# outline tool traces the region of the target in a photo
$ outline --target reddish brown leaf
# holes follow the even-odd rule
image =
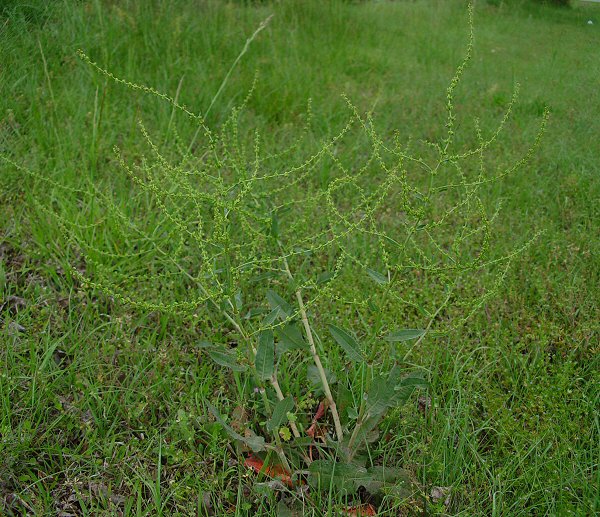
[[[251,454],[244,462],[244,465],[258,473],[262,473],[272,478],[277,479],[289,487],[293,486],[291,475],[291,473],[286,470],[280,465],[273,465],[265,466],[263,460]]]
[[[318,420],[324,416],[328,406],[327,404],[327,400],[320,401],[317,411],[311,422],[311,426],[307,429],[306,434],[312,438],[314,438],[317,433],[318,425],[317,427]]]
[[[325,400],[321,401],[317,409],[317,411],[313,419],[313,423],[314,423],[324,416],[325,413],[327,408],[327,402],[328,401]]]

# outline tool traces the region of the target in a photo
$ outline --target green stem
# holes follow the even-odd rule
[[[307,338],[314,363],[318,371],[320,379],[334,422],[337,438],[341,442],[343,438],[343,431],[339,415],[335,401],[331,392],[329,384],[317,350],[303,300],[301,290],[297,288],[296,293],[296,297],[300,312],[303,325]],[[285,255],[283,255],[283,260],[287,275],[293,282],[293,276],[291,272]]]

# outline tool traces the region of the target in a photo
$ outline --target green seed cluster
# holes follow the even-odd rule
[[[334,136],[318,143],[308,157],[296,158],[311,134],[312,109],[309,102],[306,114],[307,122],[299,138],[287,147],[268,153],[257,130],[249,138],[242,119],[257,82],[221,125],[210,129],[204,118],[173,98],[150,87],[119,78],[79,51],[82,60],[112,81],[130,89],[158,98],[192,121],[197,132],[191,145],[186,143],[170,120],[171,139],[166,147],[158,143],[141,119],[137,126],[149,152],[144,156],[130,156],[124,149],[114,148],[115,161],[159,216],[151,217],[156,226],[139,225],[118,206],[118,201],[91,182],[76,190],[18,164],[5,155],[1,157],[25,174],[79,200],[93,198],[100,215],[82,224],[50,207],[38,206],[41,214],[53,218],[64,237],[84,259],[87,272],[73,271],[85,286],[146,311],[161,311],[191,315],[204,306],[218,308],[240,316],[242,295],[285,280],[288,267],[294,270],[294,290],[310,291],[309,306],[327,298],[366,306],[376,294],[344,301],[343,278],[356,278],[369,272],[389,297],[409,306],[415,305],[430,319],[435,311],[422,308],[402,287],[407,276],[422,275],[423,281],[440,286],[444,302],[460,307],[466,318],[494,293],[512,262],[534,239],[502,257],[489,256],[494,222],[500,207],[490,216],[479,195],[479,190],[526,165],[539,144],[549,115],[545,110],[535,141],[522,159],[504,170],[487,173],[484,156],[506,125],[518,96],[518,86],[496,130],[486,139],[476,121],[477,147],[456,152],[453,148],[455,127],[454,93],[473,52],[472,8],[468,10],[471,27],[466,54],[446,92],[446,136],[438,143],[425,143],[430,152],[417,153],[401,143],[397,132],[390,139],[377,130],[372,113],[363,114],[346,96],[348,120]],[[475,300],[451,296],[463,274],[498,265],[497,283]],[[123,266],[133,257],[149,257],[148,271],[132,271]],[[297,317],[297,312],[282,321],[270,317],[254,328],[254,334]],[[110,234],[109,247],[96,244],[97,234]],[[373,249],[377,249],[378,264],[370,264]]]

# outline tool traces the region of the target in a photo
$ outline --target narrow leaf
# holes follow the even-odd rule
[[[220,350],[217,348],[212,348],[208,350],[208,354],[214,362],[222,366],[229,368],[234,371],[245,371],[246,367],[237,363],[236,357],[234,354]]]
[[[290,304],[275,292],[272,290],[268,290],[266,294],[267,300],[271,308],[279,311],[279,318],[282,320],[289,318],[294,314],[294,312]]]
[[[279,221],[276,212],[271,213],[271,233],[274,238],[277,239],[279,238]]]
[[[389,280],[387,276],[374,270],[367,268],[367,273],[373,280],[379,284],[386,284],[390,281]]]
[[[294,407],[294,398],[290,396],[282,400],[278,401],[274,407],[273,412],[271,418],[267,421],[266,428],[271,432],[276,431],[287,419],[287,413],[291,411]]]
[[[249,282],[254,283],[258,283],[263,282],[266,280],[272,279],[277,277],[279,273],[272,271],[268,271],[259,274],[249,279]]]
[[[328,327],[332,336],[343,349],[351,360],[357,362],[366,361],[360,350],[360,346],[354,337],[344,330],[330,324]]]
[[[255,360],[255,365],[257,373],[261,379],[265,380],[271,378],[274,372],[275,358],[274,336],[272,330],[268,329],[260,332],[258,339],[258,345]]]
[[[401,342],[410,340],[418,338],[424,335],[426,331],[418,329],[404,329],[391,332],[385,338],[386,341],[393,342]]]
[[[209,402],[205,401],[206,404],[210,412],[231,438],[235,440],[243,442],[255,452],[260,452],[265,450],[265,442],[263,438],[254,434],[248,437],[244,437],[238,433],[224,421],[218,410]]]
[[[319,274],[316,281],[319,286],[328,282],[335,277],[335,273],[330,271],[326,271]]]
[[[265,326],[272,326],[273,324],[280,316],[282,314],[280,309],[276,308],[267,314],[261,323]]]

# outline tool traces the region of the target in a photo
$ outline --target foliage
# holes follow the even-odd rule
[[[73,190],[25,169],[7,157],[2,158],[28,174],[77,196],[89,196],[104,206],[91,224],[77,225],[41,204],[40,210],[54,218],[75,253],[81,255],[87,272],[72,269],[84,286],[141,309],[197,317],[198,311],[207,311],[213,328],[232,328],[240,345],[232,350],[225,342],[201,342],[200,346],[214,362],[235,372],[249,371],[251,387],[263,396],[254,420],[266,422],[261,436],[248,426],[243,434],[233,429],[207,400],[207,408],[233,439],[256,453],[276,453],[286,472],[303,471],[302,463],[320,482],[339,477],[338,489],[347,486],[344,473],[361,475],[349,484],[380,487],[383,482],[365,466],[364,446],[376,438],[378,426],[387,412],[407,401],[416,387],[428,385],[420,376],[403,375],[399,367],[380,373],[359,339],[352,332],[329,323],[329,333],[364,379],[362,386],[353,386],[343,371],[331,372],[310,312],[319,299],[341,300],[343,283],[365,275],[372,281],[372,296],[345,302],[375,307],[388,297],[413,307],[423,317],[423,329],[394,329],[383,339],[392,342],[416,340],[416,347],[439,320],[439,313],[450,303],[462,316],[451,324],[457,328],[493,294],[493,289],[472,300],[456,295],[463,277],[494,265],[499,283],[513,260],[531,241],[502,257],[489,257],[492,226],[498,210],[490,214],[481,201],[479,189],[521,169],[530,159],[546,126],[547,110],[533,145],[521,160],[501,171],[487,172],[484,158],[514,109],[516,90],[496,131],[484,136],[476,121],[477,147],[466,150],[455,149],[455,91],[473,52],[472,11],[469,7],[471,32],[465,56],[447,88],[445,136],[438,141],[415,146],[401,144],[397,134],[387,138],[379,133],[371,113],[362,114],[347,97],[348,119],[336,135],[314,146],[312,154],[281,169],[272,160],[291,155],[301,141],[276,151],[264,150],[259,132],[248,133],[241,119],[252,90],[219,127],[209,128],[204,115],[194,113],[175,98],[111,74],[81,52],[80,57],[102,75],[134,91],[160,98],[197,128],[189,145],[180,137],[172,115],[165,141],[154,140],[142,119],[137,123],[150,154],[134,157],[115,146],[116,161],[142,193],[152,197],[148,209],[159,211],[164,218],[145,228],[128,219],[108,194],[91,185],[88,190]],[[297,415],[296,403],[305,393],[284,394],[279,381],[281,372],[311,357],[313,374],[335,429],[317,431]],[[426,307],[404,289],[406,276],[420,274],[438,287],[438,298]],[[185,293],[156,291],[156,278],[185,277]],[[114,249],[101,249],[93,245],[92,235],[114,227]],[[122,270],[129,259],[149,255],[148,274]],[[318,465],[306,450],[306,434],[319,442]],[[365,156],[355,156],[352,145],[365,138],[371,151]],[[370,255],[348,244],[360,240],[365,249],[377,249],[377,263],[368,263]],[[315,178],[315,170],[327,169],[326,182]],[[267,23],[266,19],[248,41],[241,54]],[[310,103],[304,138],[310,135]],[[319,318],[334,322],[337,314],[323,314]],[[335,391],[333,375],[342,380]]]
[[[489,247],[499,257],[534,224],[549,231],[520,261],[524,265],[508,272],[508,284],[469,325],[449,338],[425,339],[412,352],[410,363],[428,366],[427,378],[435,383],[427,419],[410,406],[391,412],[380,424],[382,440],[368,445],[375,464],[404,465],[425,486],[453,486],[452,511],[487,514],[496,511],[517,514],[546,508],[560,514],[564,504],[583,505],[593,490],[592,457],[593,420],[586,416],[582,394],[588,385],[585,340],[596,341],[584,324],[594,277],[588,252],[594,185],[591,175],[594,119],[581,110],[582,98],[591,106],[595,99],[582,80],[591,71],[577,68],[576,49],[593,36],[591,28],[576,29],[573,15],[558,28],[545,16],[531,20],[503,13],[495,20],[483,9],[478,52],[505,52],[474,63],[477,74],[469,74],[468,103],[459,91],[457,106],[463,115],[505,107],[504,85],[493,91],[495,78],[516,75],[529,77],[508,131],[487,157],[493,169],[521,151],[520,140],[529,140],[541,105],[549,101],[560,116],[550,130],[571,142],[570,147],[544,145],[528,172],[481,191],[483,201],[511,192]],[[210,399],[232,425],[246,378],[211,365],[207,355],[227,342],[235,358],[236,333],[212,326],[199,309],[197,321],[151,314],[142,317],[96,293],[85,294],[62,272],[68,262],[83,268],[84,262],[56,238],[52,218],[31,209],[31,198],[46,203],[71,222],[98,222],[104,209],[90,197],[60,196],[57,188],[21,178],[3,192],[3,230],[26,260],[20,267],[3,248],[6,293],[24,297],[28,305],[13,318],[29,332],[11,337],[12,309],[3,309],[4,334],[2,390],[3,412],[3,495],[12,489],[29,502],[52,505],[54,487],[87,491],[87,479],[97,480],[159,513],[162,503],[173,514],[195,506],[197,495],[207,490],[223,514],[235,503],[238,485],[245,498],[251,478],[224,453],[225,435],[202,408],[202,398]],[[331,87],[321,78],[315,92],[308,82],[276,82],[284,73],[264,77],[264,63],[271,59],[269,40],[289,58],[276,69],[298,78],[309,59],[294,59],[293,31],[276,16],[277,26],[248,54],[261,68],[261,78],[244,120],[265,112],[273,117],[262,139],[283,141],[294,132],[297,113],[280,115],[282,100],[316,94],[318,110],[304,151],[343,118],[329,119],[328,107],[336,104],[330,92],[349,87],[360,105],[366,77],[383,77],[377,119],[384,136],[390,127],[409,128],[419,138],[434,138],[437,120],[439,81],[457,50],[452,28],[460,12],[440,5],[446,15],[438,33],[443,45],[425,41],[426,28],[440,16],[422,3],[368,3],[358,11],[344,10],[344,19],[364,18],[369,26],[355,32],[363,67],[333,60],[325,67],[341,79]],[[6,68],[7,77],[23,78],[23,99],[4,96],[5,105],[14,106],[17,124],[3,125],[3,132],[14,129],[8,148],[62,184],[73,185],[92,172],[94,141],[101,147],[94,180],[128,216],[157,220],[147,196],[130,196],[130,187],[103,150],[105,142],[118,142],[131,158],[141,155],[121,118],[135,120],[138,105],[155,139],[162,141],[170,115],[132,97],[125,103],[127,90],[109,85],[103,113],[103,78],[86,78],[87,67],[61,62],[73,21],[67,16],[39,38],[48,63],[49,81],[44,75],[36,36],[20,45],[23,63]],[[313,304],[310,313],[312,327],[325,331],[322,337],[329,374],[337,378],[333,391],[351,374],[353,387],[362,382],[327,329],[330,323],[354,336],[383,374],[395,356],[403,369],[410,368],[402,358],[414,340],[382,346],[379,339],[398,326],[425,327],[419,314],[396,301],[379,310],[361,306],[357,311],[343,301],[369,297],[382,268],[345,282],[343,299]],[[82,21],[107,32],[77,33],[73,40],[121,75],[144,78],[174,93],[182,70],[169,46],[163,17],[149,25],[153,13],[134,18],[140,30],[121,40],[114,34],[126,21],[111,8],[89,12]],[[219,47],[198,45],[202,59],[212,63],[211,75],[221,78],[227,72],[209,59],[216,50],[223,62],[230,63],[260,12],[239,21],[237,10],[215,19],[215,34],[228,39],[231,57]],[[181,97],[206,107],[210,101],[196,92],[214,92],[219,84],[207,83],[186,63]],[[106,232],[80,235],[85,243],[121,253],[130,246],[114,238],[111,219],[104,220]],[[293,370],[279,372],[283,393],[299,393],[306,364],[295,359]],[[558,29],[573,35],[550,69],[545,44]],[[148,273],[147,264],[161,263],[150,253],[111,265],[116,270]],[[297,418],[308,423],[319,401],[319,388],[298,402]],[[435,286],[416,275],[406,279],[405,291],[436,294]],[[263,436],[260,407],[255,395],[248,410],[249,425]],[[184,294],[179,277],[156,277],[164,293]],[[486,273],[463,277],[463,296],[490,280]],[[324,54],[355,55],[343,37]],[[392,17],[400,28],[407,14],[414,32],[385,32]],[[97,84],[102,124],[91,125],[94,90]],[[573,78],[541,93],[533,85],[561,77]],[[131,287],[151,301],[158,287],[140,284]],[[512,39],[534,47],[526,55],[516,54],[508,42]],[[94,491],[84,502],[97,508],[110,502]],[[246,66],[226,92],[246,88]],[[207,32],[196,30],[178,41],[185,46]],[[199,333],[210,328],[202,338],[215,345],[193,349]],[[452,322],[451,303],[434,324]],[[315,30],[315,47],[322,44],[332,32]],[[464,145],[469,129],[463,120],[456,145]],[[228,104],[215,103],[211,126]],[[249,499],[259,513],[271,500]],[[170,80],[160,75],[166,61],[172,64]],[[120,60],[129,47],[140,60]],[[56,104],[50,104],[48,84],[55,89]],[[315,17],[295,31],[302,36]],[[118,49],[106,46],[108,41],[124,41]],[[564,360],[565,353],[575,361],[571,371]],[[577,142],[569,138],[571,127],[577,127]],[[351,251],[361,250],[360,242],[352,241]],[[315,58],[303,41],[302,52]],[[367,263],[377,263],[376,249]],[[408,72],[379,75],[384,70]],[[340,315],[330,322],[328,312]]]

